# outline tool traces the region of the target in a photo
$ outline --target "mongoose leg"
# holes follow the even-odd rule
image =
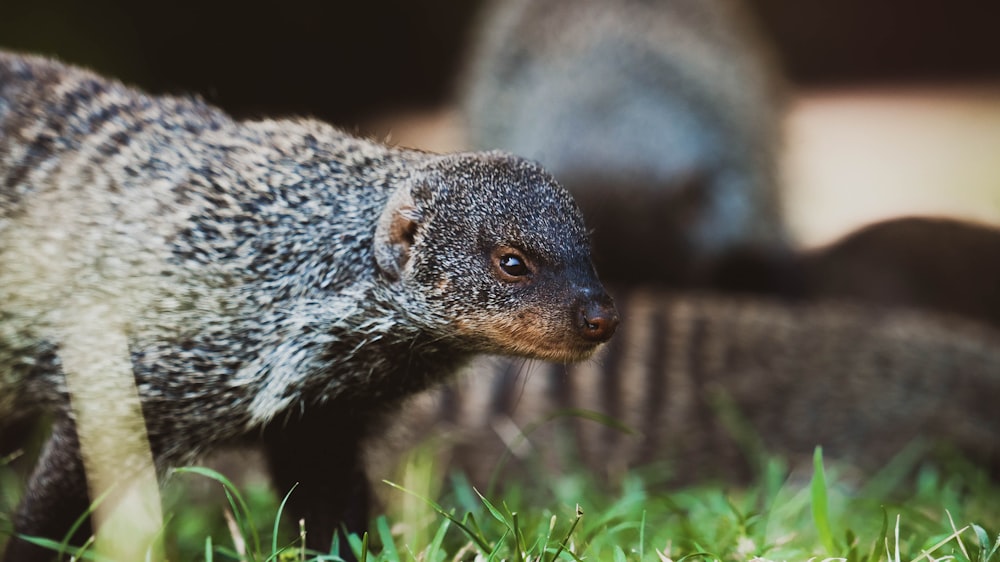
[[[16,535],[42,537],[58,541],[64,539],[64,533],[89,507],[86,478],[79,456],[79,448],[74,424],[65,416],[57,421],[30,480],[15,520],[15,534],[8,544],[3,558],[4,562],[51,561],[55,556],[54,552],[19,539]],[[69,543],[77,545],[82,544],[91,533],[90,524],[86,523],[77,530]]]
[[[365,433],[358,425],[357,418],[329,406],[311,410],[299,418],[286,422],[278,420],[265,432],[265,449],[276,493],[282,496],[295,486],[285,507],[294,521],[305,520],[307,548],[325,553],[329,552],[335,532],[343,525],[348,532],[363,533],[367,528],[371,491],[360,461],[360,443]]]

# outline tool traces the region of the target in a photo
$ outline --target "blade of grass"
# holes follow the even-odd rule
[[[346,530],[345,526],[341,528],[345,532],[347,539],[347,543],[348,547],[358,561],[360,560],[364,551],[365,543],[367,540],[367,533],[364,533],[360,538],[357,534],[346,534]]]
[[[918,562],[925,558],[933,560],[930,555],[948,543],[956,539],[970,527],[968,525],[960,530],[957,530],[929,548],[921,551],[921,555],[911,561],[912,562]]]
[[[473,530],[479,538],[483,544],[488,544],[488,540],[486,539],[485,535],[479,525],[474,513],[468,512],[464,518],[463,516],[463,522],[467,522],[469,529]]]
[[[511,521],[513,529],[516,554],[516,560],[523,562],[526,548],[519,524],[518,516],[517,512],[511,512]]]
[[[93,535],[82,545],[78,547],[72,546],[68,543],[79,529],[89,518],[97,506],[105,500],[114,490],[112,487],[105,491],[94,501],[90,505],[87,510],[76,519],[61,541],[55,541],[39,537],[34,537],[18,534],[17,536],[21,539],[41,547],[52,550],[58,554],[67,554],[74,549],[73,557],[79,559],[95,559],[94,555],[86,550],[94,541]]]
[[[296,488],[298,484],[296,483],[285,495],[278,508],[272,529],[272,546],[271,551],[273,557],[277,555],[279,551],[278,546],[278,536],[279,526],[282,514],[289,498]]]
[[[992,559],[995,554],[1000,550],[1000,533],[998,533],[996,540],[992,548],[983,562],[987,562]]]
[[[398,552],[388,524],[386,516],[381,516],[376,519],[376,526],[382,545],[382,556],[392,560],[400,560]]]
[[[829,555],[835,556],[835,545],[829,521],[827,486],[823,462],[822,447],[816,446],[814,453],[814,470],[810,488],[812,513],[815,526],[821,542]]]
[[[438,529],[425,552],[426,552],[426,560],[439,560],[438,552],[442,552],[442,546],[445,535],[451,523],[448,519],[444,519]]]
[[[957,541],[960,548],[963,554],[967,560],[972,560],[968,552],[960,535],[958,535]],[[953,532],[958,533],[957,526],[956,526],[950,510],[946,509],[945,512],[947,514],[951,528],[952,528]]]
[[[559,544],[560,545],[551,559],[550,562],[555,562],[563,551],[567,548],[567,545],[572,537],[573,533],[583,517],[583,510],[578,504],[576,507],[576,515],[569,529],[563,539]]]
[[[509,522],[499,510],[484,496],[477,490],[474,489],[475,492],[486,507],[488,511],[496,520],[504,525],[508,530],[513,531]]]
[[[461,521],[445,510],[437,503],[429,499],[404,488],[388,480],[383,480],[384,483],[396,489],[422,500],[440,515],[453,523],[457,526],[472,540],[476,543],[482,553],[486,554],[493,550],[484,540],[471,529]]]
[[[646,520],[647,510],[643,509],[642,514],[640,527],[639,534],[639,560],[645,560],[644,553],[645,536]]]
[[[60,554],[66,554],[65,546],[59,541],[38,537],[18,535],[20,538],[26,542],[51,550],[55,553]],[[76,558],[91,560],[95,559],[94,555],[89,552],[82,552],[78,551],[73,557]]]
[[[688,560],[693,559],[697,557],[702,558],[715,559],[719,558],[710,552],[700,551],[694,553],[688,554],[677,560],[677,562],[684,562]]]
[[[846,544],[848,549],[846,559],[850,562],[860,562],[859,546],[857,537],[851,529],[847,529],[845,533]]]
[[[509,530],[505,530],[503,535],[501,537],[497,542],[495,546],[490,552],[487,558],[488,562],[489,561],[495,560],[504,544],[506,538],[510,532]]]
[[[972,527],[980,545],[980,555],[979,560],[982,562],[986,562],[990,556],[989,551],[992,545],[988,533],[983,528],[976,524],[971,524]]]
[[[899,541],[899,534],[900,516],[897,514],[894,532],[895,540],[895,556],[890,550],[888,542],[888,537],[886,537],[886,545],[885,543],[887,559],[891,562],[900,562]]]
[[[881,529],[877,539],[873,543],[872,548],[867,559],[867,562],[877,562],[879,547],[887,538],[888,528],[888,513],[885,507],[883,505],[882,510],[883,519]]]
[[[241,529],[241,533],[250,537],[254,551],[259,554],[262,550],[260,538],[253,520],[252,513],[242,495],[234,484],[226,477],[215,470],[204,467],[192,466],[194,467],[181,467],[173,469],[173,473],[186,473],[195,474],[212,479],[222,484],[224,490],[233,512],[233,516]]]

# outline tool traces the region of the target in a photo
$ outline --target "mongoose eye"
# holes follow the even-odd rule
[[[527,259],[518,252],[510,248],[498,248],[493,253],[493,260],[494,268],[498,277],[504,281],[513,282],[523,281],[532,274],[532,270]]]
[[[503,271],[509,275],[518,277],[527,275],[529,271],[525,263],[517,256],[508,254],[501,257],[500,260],[500,266]]]

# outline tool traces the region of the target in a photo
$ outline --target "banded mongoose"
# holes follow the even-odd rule
[[[339,521],[355,529],[364,525],[367,489],[358,454],[360,445],[401,399],[443,380],[475,354],[492,353],[570,362],[586,358],[614,332],[619,318],[591,263],[587,232],[573,198],[536,164],[501,152],[438,155],[389,147],[350,136],[322,123],[305,119],[238,121],[195,98],[153,97],[84,70],[36,57],[0,53],[0,421],[12,421],[39,408],[55,412],[54,428],[13,522],[17,533],[60,540],[89,503],[74,423],[78,404],[101,399],[99,388],[68,396],[67,352],[95,361],[124,360],[133,371],[152,451],[159,473],[227,443],[262,442],[278,491],[297,486],[288,506],[292,518],[305,517],[309,547],[327,550]],[[79,341],[108,326],[122,336],[121,357],[99,357]],[[41,560],[51,555],[15,538],[9,542],[4,561]]]
[[[789,247],[782,214],[777,164],[785,102],[780,69],[765,39],[740,0],[496,0],[484,14],[459,92],[471,145],[480,148],[504,148],[539,160],[575,195],[593,232],[595,262],[608,282],[648,282],[701,287],[716,261],[729,253],[751,249],[781,253]]]
[[[615,293],[624,322],[619,334],[589,362],[567,367],[551,363],[508,360],[479,361],[467,368],[465,377],[413,400],[399,417],[389,439],[369,450],[369,462],[383,474],[393,457],[395,439],[405,434],[408,445],[430,435],[451,467],[464,469],[482,490],[509,451],[503,473],[507,482],[517,471],[538,480],[540,473],[584,469],[613,478],[626,469],[657,467],[661,471],[649,474],[649,485],[703,483],[716,477],[735,484],[753,475],[761,450],[807,465],[814,447],[822,444],[826,457],[856,469],[858,478],[873,474],[915,441],[953,447],[1000,474],[1000,330],[959,317],[837,299],[799,303],[705,293],[683,295],[637,290]],[[580,408],[600,412],[634,430],[634,434],[565,412]]]

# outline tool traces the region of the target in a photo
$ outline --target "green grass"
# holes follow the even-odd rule
[[[508,486],[502,494],[481,495],[456,475],[433,498],[396,484],[385,483],[391,515],[376,518],[370,537],[351,542],[359,558],[373,561],[412,560],[444,561],[453,560],[652,560],[811,560],[840,559],[860,562],[917,560],[1000,561],[997,549],[1000,514],[1000,490],[977,468],[956,461],[945,471],[928,465],[917,470],[916,478],[906,479],[883,473],[872,479],[872,487],[854,488],[837,479],[837,466],[825,466],[818,452],[812,478],[790,477],[780,461],[773,458],[757,481],[746,487],[710,485],[653,493],[639,474],[628,475],[615,490],[606,490],[586,474],[563,475],[553,482]],[[266,543],[251,559],[313,560],[326,559],[305,556],[293,528],[285,541],[242,540],[245,544]],[[419,454],[410,462],[418,480],[433,468]],[[252,517],[271,521],[281,508],[271,503]],[[220,549],[212,560],[233,559],[232,552]],[[214,539],[216,545],[232,540],[223,533]],[[898,484],[889,488],[884,482],[896,480]],[[887,467],[886,471],[901,471],[902,467]]]
[[[383,484],[389,515],[376,517],[369,537],[352,537],[351,546],[360,559],[370,561],[414,560],[429,561],[474,560],[546,561],[554,560],[647,561],[716,560],[847,560],[852,562],[948,560],[975,562],[1000,561],[1000,490],[982,471],[957,459],[943,466],[914,466],[911,461],[888,467],[862,486],[847,485],[836,465],[824,464],[818,450],[812,476],[791,476],[780,459],[769,459],[757,480],[746,486],[703,485],[670,491],[651,491],[640,473],[630,474],[610,490],[584,473],[562,475],[550,482],[508,484],[502,493],[480,494],[455,474],[440,487],[424,485],[437,474],[427,455],[415,454],[402,484]],[[170,560],[242,560],[275,561],[336,560],[334,556],[304,552],[302,528],[283,514],[283,502],[259,483],[240,489],[222,475],[204,468],[180,469],[171,480],[166,533]],[[206,486],[217,493],[214,499],[199,501]],[[0,470],[0,483],[11,484],[11,475]],[[901,477],[903,472],[917,474],[912,478]]]

